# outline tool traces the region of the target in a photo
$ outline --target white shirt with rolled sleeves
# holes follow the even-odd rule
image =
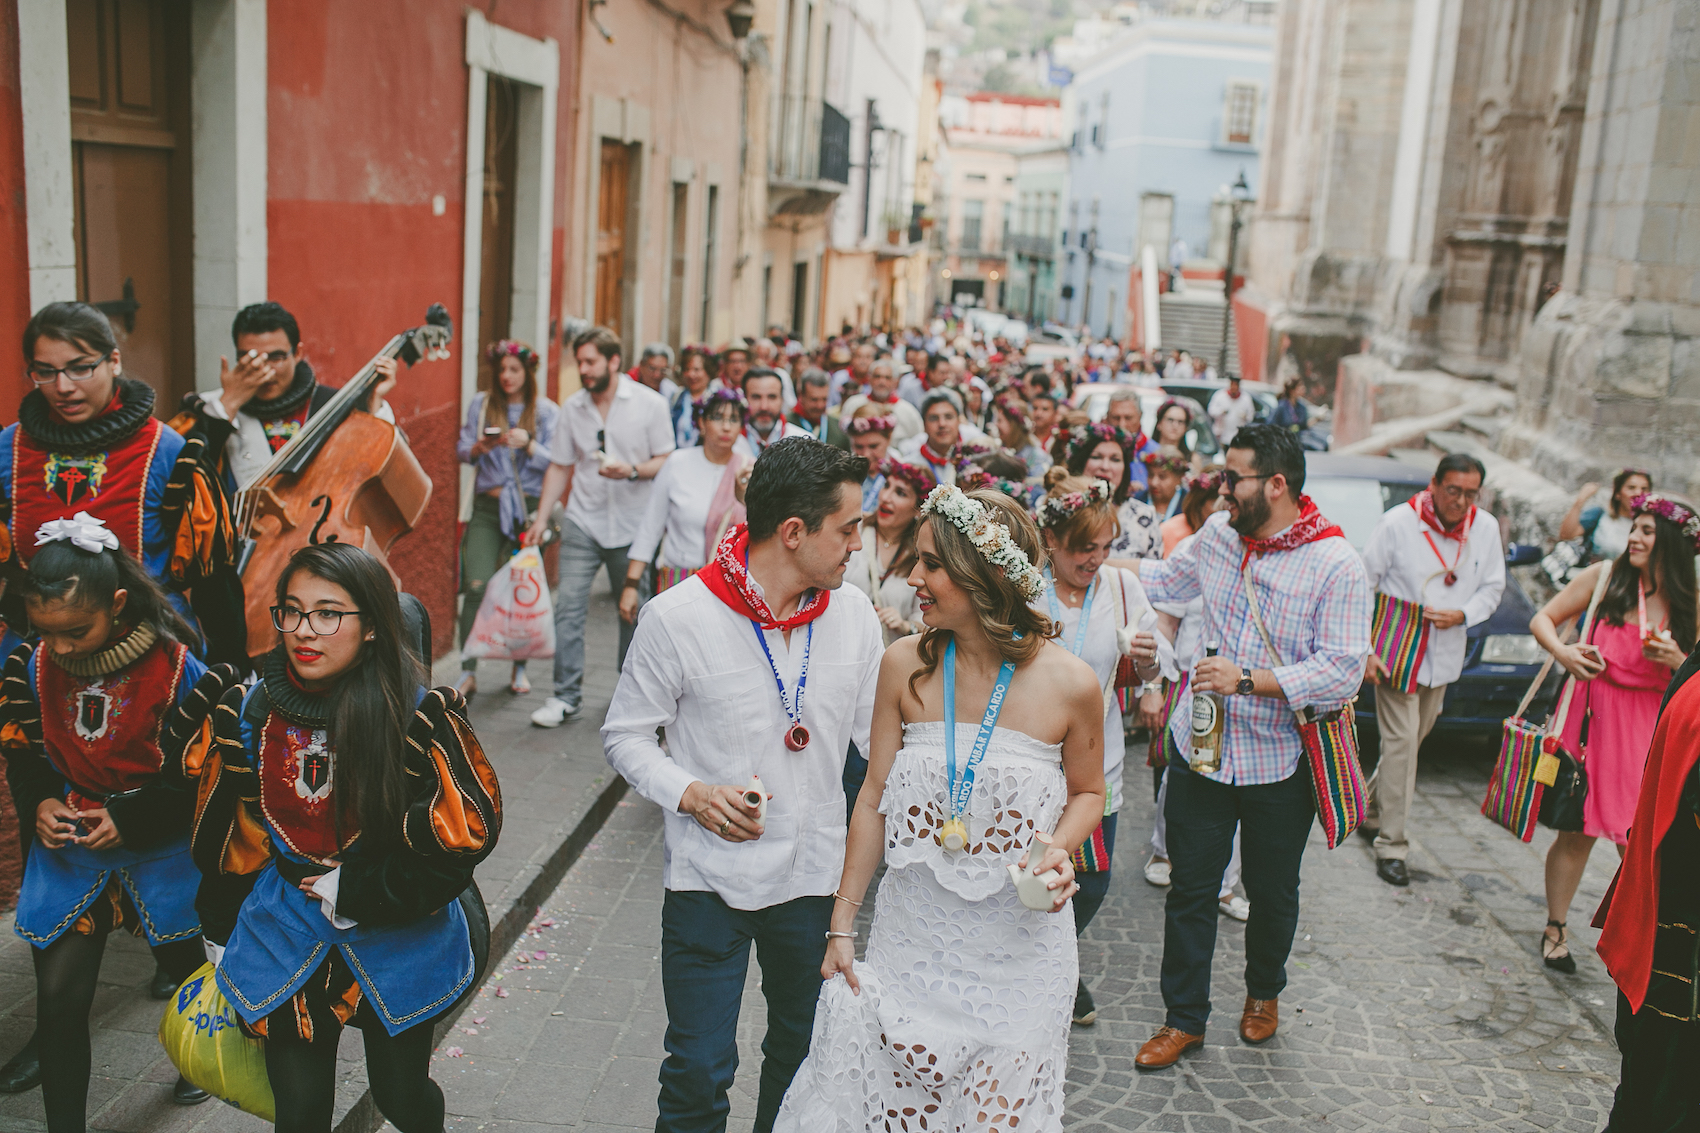
[[[606,421],[599,413],[589,392],[582,389],[564,401],[551,445],[551,462],[575,469],[564,515],[604,548],[630,546],[643,519],[652,485],[650,480],[625,481],[600,476],[598,433],[604,435],[601,447],[610,458],[636,466],[674,450],[676,444],[667,402],[657,393],[621,373],[614,378],[617,384]]]
[[[1207,777],[1221,782],[1250,785],[1279,782],[1293,774],[1304,752],[1292,711],[1309,706],[1327,712],[1352,701],[1362,683],[1373,603],[1362,560],[1344,538],[1330,537],[1252,559],[1251,574],[1261,616],[1286,665],[1277,667],[1251,617],[1240,568],[1246,546],[1221,511],[1209,517],[1189,547],[1178,545],[1167,559],[1142,561],[1139,574],[1151,602],[1161,605],[1204,599],[1204,642],[1219,641],[1220,655],[1243,667],[1271,669],[1286,699],[1238,695],[1228,696],[1222,765]],[[1171,733],[1182,753],[1191,751],[1190,704],[1184,697],[1171,715]]]
[[[802,752],[790,752],[782,738],[791,724],[781,706],[775,679],[750,620],[736,615],[694,575],[644,605],[601,733],[608,762],[640,794],[661,806],[664,814],[665,889],[716,892],[731,908],[757,910],[804,896],[827,896],[838,886],[845,851],[846,809],[841,777],[848,745],[866,752],[883,645],[880,625],[868,597],[852,585],[833,590],[826,611],[815,620],[812,645],[805,625],[792,630],[789,648],[777,630],[763,633],[789,696],[796,687],[806,644],[811,652],[801,714],[811,740]],[[745,785],[754,773],[771,796],[763,836],[744,843],[727,842],[677,809],[690,783]],[[656,728],[666,729],[667,749],[657,743]]]
[[[1505,584],[1504,554],[1497,519],[1483,510],[1477,510],[1464,546],[1436,534],[1423,523],[1415,507],[1403,503],[1385,512],[1364,548],[1363,557],[1370,585],[1377,592],[1434,609],[1463,609],[1465,623],[1446,629],[1431,629],[1425,656],[1418,669],[1417,684],[1426,687],[1441,687],[1459,680],[1468,646],[1467,628],[1485,622],[1499,606]],[[1444,577],[1455,555],[1457,583],[1445,586]]]

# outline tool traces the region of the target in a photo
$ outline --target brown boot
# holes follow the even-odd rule
[[[1277,999],[1259,1000],[1248,996],[1245,1001],[1239,1031],[1241,1037],[1246,1043],[1259,1044],[1272,1037],[1278,1029],[1278,1003]]]
[[[1136,1066],[1141,1070],[1154,1070],[1171,1066],[1188,1050],[1202,1046],[1204,1035],[1191,1035],[1164,1025],[1141,1048],[1136,1057]]]

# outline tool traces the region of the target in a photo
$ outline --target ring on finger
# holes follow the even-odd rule
[[[721,836],[725,836],[729,832],[730,824],[729,820],[723,820],[718,829]]]

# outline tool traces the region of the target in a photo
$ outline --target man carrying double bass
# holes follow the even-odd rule
[[[237,359],[234,366],[221,356],[220,388],[185,396],[182,413],[170,423],[182,433],[198,428],[207,437],[209,457],[231,495],[254,479],[277,452],[336,391],[318,383],[302,349],[299,326],[293,315],[279,303],[268,301],[243,307],[231,324]],[[396,384],[396,360],[382,357],[374,365],[383,378],[374,390],[368,412],[394,425],[394,414],[384,397]]]

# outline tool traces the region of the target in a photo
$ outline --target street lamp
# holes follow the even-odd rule
[[[1229,334],[1232,305],[1233,281],[1239,233],[1241,228],[1240,207],[1250,199],[1250,189],[1242,166],[1235,182],[1230,188],[1230,237],[1227,262],[1224,274],[1224,306],[1218,368],[1218,376],[1225,380],[1228,376]]]
[[[734,40],[744,40],[748,35],[757,12],[752,0],[735,0],[727,9],[726,16]]]

